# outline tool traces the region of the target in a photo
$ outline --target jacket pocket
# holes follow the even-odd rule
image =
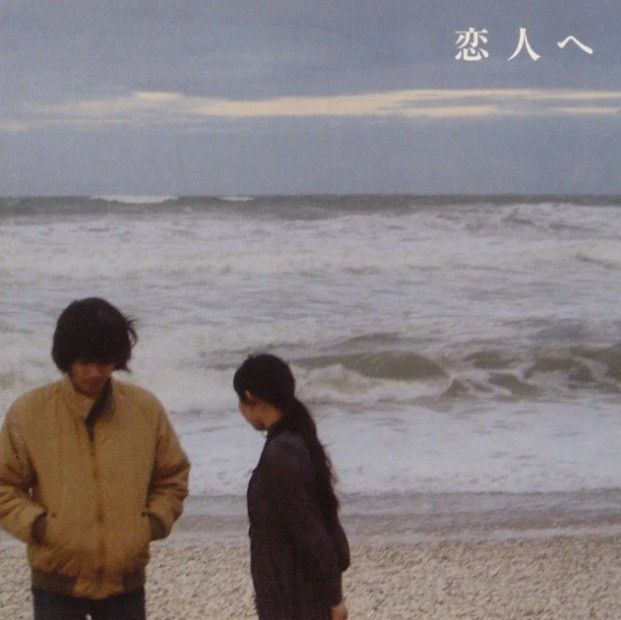
[[[149,558],[150,532],[150,525],[148,515],[143,511],[136,516],[133,520],[132,527],[128,528],[128,539],[124,547],[124,557],[122,563],[124,571],[135,570],[146,566]]]
[[[151,525],[149,517],[147,513],[143,511],[141,514],[141,525],[142,527],[141,546],[145,546],[148,547],[150,543],[152,538],[151,533]]]
[[[79,525],[74,523],[68,523],[61,515],[51,510],[46,517],[46,526],[41,544],[34,544],[29,553],[32,566],[48,573],[58,573],[71,576],[77,576],[80,571],[85,553],[84,543],[79,533]]]
[[[140,568],[147,565],[149,558],[149,548],[151,540],[151,530],[150,521],[146,512],[143,511],[140,516],[137,544],[135,555],[135,561],[131,564],[136,568]]]

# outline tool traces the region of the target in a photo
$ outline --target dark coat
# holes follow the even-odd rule
[[[258,464],[250,479],[247,496],[250,526],[251,570],[255,591],[255,603],[260,620],[324,620],[330,618],[330,607],[340,602],[342,597],[341,574],[349,565],[349,549],[346,536],[337,518],[331,523],[326,523],[319,510],[312,461],[304,440],[289,430],[276,433],[270,432]]]

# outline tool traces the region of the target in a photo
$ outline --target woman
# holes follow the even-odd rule
[[[260,620],[344,620],[348,614],[342,597],[341,573],[349,567],[349,545],[337,516],[338,502],[333,489],[330,462],[317,436],[315,424],[308,410],[294,395],[295,381],[288,364],[273,355],[261,354],[248,357],[236,372],[233,384],[239,399],[239,408],[246,420],[257,430],[267,430],[267,439],[257,466],[249,481],[247,497],[250,526],[251,566],[257,612]]]

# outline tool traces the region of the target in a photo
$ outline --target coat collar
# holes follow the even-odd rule
[[[71,414],[83,420],[85,420],[94,404],[96,399],[85,396],[76,391],[69,377],[65,376],[60,383],[60,389],[64,403]],[[115,382],[111,377],[111,395],[107,410],[111,410],[114,401],[115,387]]]

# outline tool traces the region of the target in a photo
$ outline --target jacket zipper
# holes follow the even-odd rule
[[[94,427],[89,433],[89,440],[93,479],[95,484],[96,504],[96,511],[95,515],[98,532],[98,544],[96,554],[95,576],[98,583],[102,583],[104,576],[105,540],[104,535],[104,513],[102,503],[101,480],[97,457]]]

